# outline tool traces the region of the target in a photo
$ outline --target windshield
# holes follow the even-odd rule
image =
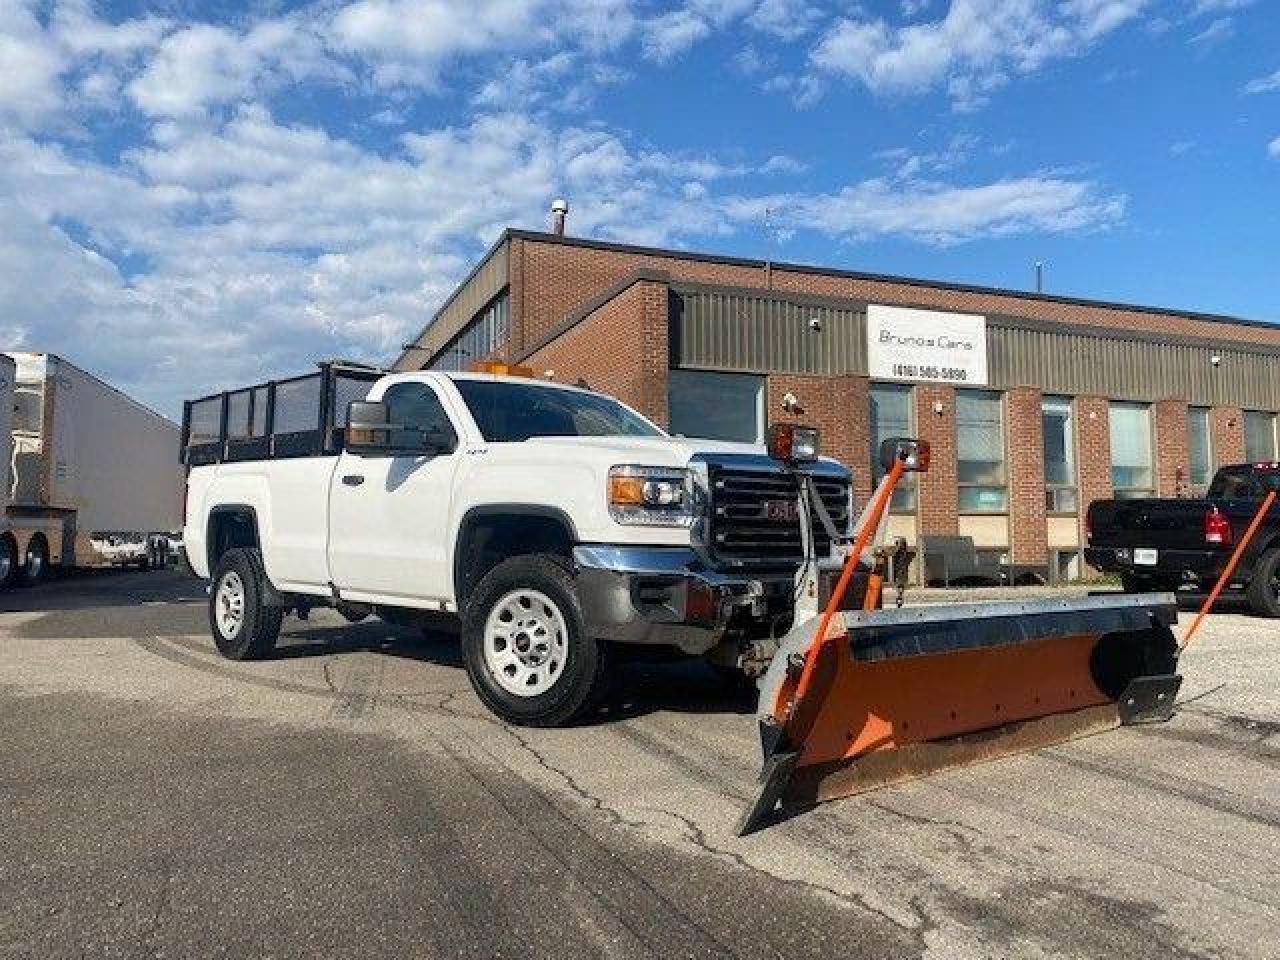
[[[534,437],[577,436],[662,436],[661,432],[651,424],[613,399],[602,395],[520,383],[460,379],[454,381],[486,441],[494,442],[519,442]]]

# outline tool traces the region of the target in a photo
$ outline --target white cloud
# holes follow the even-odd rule
[[[0,77],[5,78],[0,85],[0,117],[16,121],[25,126],[33,124],[62,108],[63,98],[60,76],[65,67],[64,54],[50,40],[30,9],[24,4],[7,3],[0,7]]]
[[[1192,0],[1192,13],[1197,16],[1223,12],[1241,10],[1252,6],[1257,0]]]
[[[1051,60],[1078,55],[1100,37],[1140,14],[1148,0],[1067,0],[1061,3],[1033,0],[953,0],[944,17],[934,21],[895,27],[882,19],[857,16],[838,19],[814,49],[810,61],[817,70],[856,79],[875,93],[904,94],[945,87],[956,105],[965,108],[979,105],[1014,74],[1031,74]]]
[[[320,36],[300,17],[261,21],[242,33],[229,28],[202,24],[182,29],[167,36],[148,65],[127,87],[131,97],[142,110],[154,116],[189,117],[201,114],[206,108],[251,99],[273,84],[318,77],[341,79],[347,73],[328,56]]]
[[[474,0],[464,4],[449,0],[359,0],[340,9],[333,18],[328,31],[334,47],[364,57],[370,66],[375,82],[383,86],[436,85],[443,67],[458,57],[496,51],[511,52],[546,48],[557,42],[590,51],[611,49],[631,34],[634,24],[628,0]]]
[[[1195,149],[1196,145],[1195,141],[1184,140],[1175,142],[1170,146],[1170,154],[1175,157],[1186,155]]]
[[[777,40],[793,41],[811,31],[822,17],[821,8],[808,0],[688,0],[684,5],[644,19],[641,23],[644,54],[647,58],[659,63],[665,63],[683,54],[717,30],[723,30],[737,22]]]
[[[747,19],[748,24],[757,30],[784,40],[795,40],[811,31],[822,17],[822,11],[807,0],[762,0]]]
[[[806,229],[837,237],[896,236],[940,244],[1005,233],[1104,228],[1122,217],[1124,200],[1067,174],[1042,173],[960,185],[947,181],[974,143],[961,138],[933,152],[904,150],[886,158],[894,173],[814,191],[790,188],[807,166],[794,157],[657,144],[578,114],[600,88],[621,78],[616,48],[668,59],[714,31],[741,30],[794,40],[813,19],[810,3],[793,0],[690,0],[668,13],[667,33],[633,16],[630,0],[360,0],[295,8],[292,13],[220,22],[98,18],[88,0],[41,0],[40,7],[0,2],[0,219],[0,334],[6,342],[62,352],[172,413],[178,399],[233,383],[306,368],[318,354],[385,360],[428,318],[480,252],[507,225],[542,226],[549,197],[566,194],[573,204],[572,230],[583,236],[675,246],[757,228],[764,205],[777,209],[770,228],[781,237]],[[995,75],[971,60],[950,60],[942,76],[979,92]],[[1105,19],[1107,4],[1076,1],[1069,16],[1079,38]],[[328,96],[323,121],[281,120],[306,115],[280,96],[296,92]],[[813,99],[829,76],[806,71],[780,82],[795,100]],[[760,38],[759,81],[781,69],[781,44]],[[125,107],[124,123],[95,123]],[[1001,53],[997,73],[1020,63]],[[773,196],[755,195],[766,176]],[[435,86],[448,100],[421,97]]]
[[[1271,92],[1280,91],[1280,68],[1268,75],[1254,79],[1246,85],[1245,90],[1246,94],[1257,94]]]
[[[1278,136],[1269,143],[1268,148],[1268,155],[1274,159],[1280,159],[1280,136]]]
[[[903,236],[938,244],[952,244],[984,236],[998,236],[1028,233],[1056,233],[1108,228],[1122,220],[1126,204],[1123,196],[1103,194],[1094,184],[1047,174],[1002,180],[978,186],[958,186],[931,182],[872,179],[826,194],[794,194],[741,200],[729,206],[736,219],[758,222],[766,206],[775,211],[780,224],[817,230],[849,240],[889,235]]]
[[[697,42],[710,34],[712,29],[710,23],[690,10],[676,10],[651,19],[645,23],[644,49],[646,57],[656,62],[664,63],[685,52]]]
[[[73,93],[98,106],[112,107],[124,74],[158,43],[168,25],[166,20],[149,16],[113,25],[97,18],[86,0],[68,0],[48,5],[19,0],[0,2],[0,119],[25,129],[65,126],[79,105]]]
[[[1220,17],[1213,20],[1202,30],[1191,37],[1189,42],[1203,49],[1208,48],[1224,41],[1234,35],[1234,20],[1230,17]]]

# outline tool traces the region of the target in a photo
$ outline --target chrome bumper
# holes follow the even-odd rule
[[[669,645],[691,655],[703,654],[718,644],[735,617],[761,620],[792,614],[794,575],[785,571],[762,574],[726,573],[710,570],[691,548],[602,545],[582,545],[573,549],[579,595],[586,625],[595,636],[623,643]]]

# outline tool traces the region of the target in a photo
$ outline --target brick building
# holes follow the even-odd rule
[[[770,422],[791,418],[821,428],[825,452],[853,467],[860,501],[868,496],[875,479],[873,450],[881,438],[911,433],[932,442],[932,471],[901,492],[894,504],[893,531],[914,542],[921,535],[962,534],[1018,563],[1048,563],[1060,577],[1078,574],[1084,512],[1092,500],[1114,496],[1174,495],[1204,488],[1217,464],[1277,459],[1276,411],[1280,410],[1280,327],[1226,317],[762,261],[629,246],[508,229],[397,362],[396,369],[459,369],[488,356],[519,362],[561,382],[580,381],[617,396],[676,433],[756,441]]]

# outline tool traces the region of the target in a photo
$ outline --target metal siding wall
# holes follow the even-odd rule
[[[1118,337],[1097,337],[993,325],[989,331],[992,386],[1004,388],[1026,385],[1037,386],[1051,393],[1098,396],[1150,401],[1176,397],[1198,405],[1234,405],[1265,410],[1280,410],[1280,357],[1248,351],[1175,342],[1161,344]],[[1221,365],[1215,369],[1210,360],[1215,355],[1222,357]]]
[[[423,351],[409,351],[408,356],[411,363],[403,369],[416,369],[444,345],[457,336],[476,315],[509,284],[510,241],[500,245],[489,259],[481,264],[473,275],[457,293],[453,300],[440,310],[418,342]]]
[[[1176,397],[1197,405],[1234,405],[1268,411],[1280,411],[1280,355],[1181,342],[1157,343],[1101,330],[1097,336],[1016,326],[1016,321],[994,318],[989,322],[988,341],[991,387],[1038,386],[1048,393],[1152,401]],[[728,291],[676,289],[672,295],[678,299],[675,365],[691,368],[838,375],[867,373],[865,305],[817,303]],[[822,332],[809,330],[809,319],[821,319]],[[1223,359],[1216,370],[1210,361],[1215,354]]]
[[[718,291],[676,292],[681,308],[672,314],[679,317],[677,365],[707,369],[771,371],[835,375],[866,367],[865,308],[813,304],[777,298]],[[821,331],[810,330],[811,319],[821,321]]]

